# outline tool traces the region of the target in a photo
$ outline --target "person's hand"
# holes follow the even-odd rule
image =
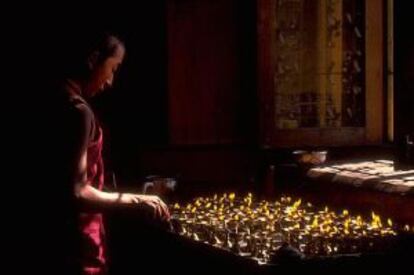
[[[167,206],[158,196],[154,195],[137,195],[140,202],[148,206],[154,211],[154,215],[155,217],[159,217],[160,219],[169,221],[170,219],[170,214],[169,210]]]
[[[126,204],[143,204],[147,206],[154,212],[154,216],[159,218],[163,220],[169,220],[170,218],[170,214],[167,206],[158,196],[152,195],[146,195],[127,193],[122,193],[124,194],[120,194],[120,202]]]

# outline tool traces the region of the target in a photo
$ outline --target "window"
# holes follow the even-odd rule
[[[306,145],[348,145],[381,143],[383,132],[383,39],[382,2],[377,0],[268,0],[261,0],[258,7],[259,15],[258,71],[259,89],[261,101],[261,135],[263,144],[269,146],[284,147]]]

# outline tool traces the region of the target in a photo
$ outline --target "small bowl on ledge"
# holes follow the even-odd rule
[[[296,150],[292,152],[294,158],[297,164],[301,166],[313,166],[320,165],[324,163],[325,163],[327,156],[327,151],[310,151],[300,150]]]

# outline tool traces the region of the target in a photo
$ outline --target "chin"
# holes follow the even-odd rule
[[[96,90],[95,88],[91,94],[91,97],[93,97],[101,93],[103,90],[102,88],[97,88]]]

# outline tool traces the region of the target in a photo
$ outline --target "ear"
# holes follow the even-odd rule
[[[92,70],[94,69],[98,62],[99,53],[97,51],[93,51],[95,52],[92,52],[89,56],[87,60],[87,64],[89,69]]]

